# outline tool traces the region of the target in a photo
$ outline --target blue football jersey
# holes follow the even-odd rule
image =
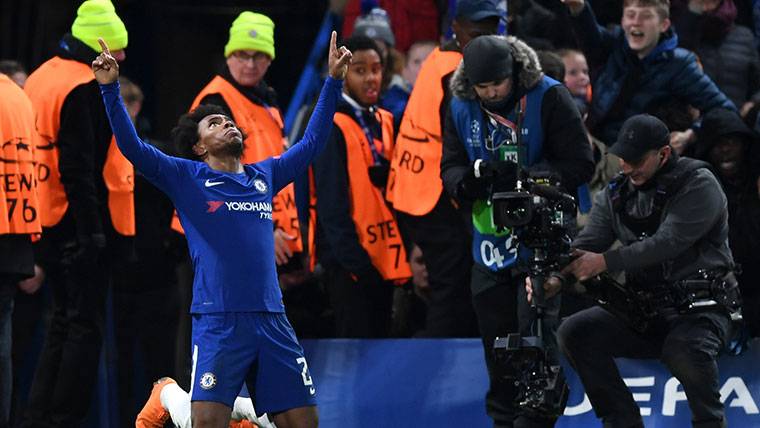
[[[120,99],[118,82],[100,87],[117,143],[122,152],[144,176],[168,195],[174,203],[185,232],[194,268],[192,313],[239,312],[284,312],[275,265],[272,212],[272,197],[302,172],[321,151],[330,133],[335,106],[342,87],[342,81],[328,78],[303,138],[283,155],[245,166],[243,173],[231,173],[214,170],[205,163],[168,156],[140,140]]]

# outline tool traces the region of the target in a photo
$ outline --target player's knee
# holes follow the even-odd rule
[[[228,428],[230,417],[230,408],[223,405],[213,405],[219,403],[208,403],[212,405],[199,405],[197,402],[194,402],[192,408],[192,428]]]
[[[272,416],[277,428],[317,428],[318,424],[318,414],[316,406],[307,406],[289,410]]]

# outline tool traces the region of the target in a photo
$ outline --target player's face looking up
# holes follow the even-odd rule
[[[214,114],[204,117],[198,124],[198,141],[193,148],[194,152],[202,158],[209,155],[220,157],[227,156],[241,157],[243,149],[243,137],[241,132],[230,118],[224,115],[218,114]]]
[[[348,95],[365,107],[373,105],[378,102],[383,68],[380,57],[374,49],[365,49],[353,53],[353,60],[349,66],[345,81],[345,85]]]

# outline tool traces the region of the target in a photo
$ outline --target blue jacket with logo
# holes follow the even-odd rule
[[[518,75],[513,78],[516,94],[526,99],[522,123],[522,137],[527,146],[527,159],[520,159],[521,164],[531,171],[546,171],[559,175],[561,182],[566,189],[574,189],[591,179],[594,169],[591,148],[585,133],[580,115],[567,89],[558,82],[543,75],[534,52],[526,44],[510,36]],[[516,250],[511,246],[509,232],[495,232],[490,215],[490,208],[485,201],[488,195],[482,192],[473,199],[462,190],[473,180],[471,173],[475,159],[491,160],[495,158],[495,152],[486,147],[487,138],[493,139],[491,148],[501,147],[506,139],[514,142],[516,129],[500,125],[498,130],[486,116],[460,64],[451,80],[452,98],[444,130],[444,143],[441,167],[442,178],[447,191],[462,202],[472,203],[473,225],[473,240],[472,253],[474,261],[496,272],[512,266],[516,259]],[[505,118],[514,124],[518,122],[514,108]]]
[[[244,165],[243,173],[231,173],[213,170],[206,163],[167,156],[139,139],[121,100],[118,82],[100,86],[105,106],[120,150],[145,177],[169,196],[176,208],[186,235],[195,273],[191,313],[240,312],[284,312],[275,264],[272,213],[272,197],[306,169],[323,148],[332,127],[332,119],[343,82],[329,78],[325,82],[321,95],[302,140],[280,157],[267,159],[259,163]]]

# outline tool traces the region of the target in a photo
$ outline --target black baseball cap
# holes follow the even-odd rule
[[[617,140],[610,149],[609,152],[621,158],[627,162],[635,162],[641,159],[649,150],[659,149],[669,144],[670,136],[670,132],[667,127],[660,119],[648,114],[640,114],[631,117],[624,122],[619,132]]]
[[[463,51],[463,59],[465,75],[472,85],[487,82],[496,82],[512,76],[513,68],[513,58],[510,44],[505,37],[493,35],[484,35],[475,38],[466,45]]]
[[[456,11],[455,18],[465,19],[469,21],[478,21],[492,16],[501,17],[501,12],[498,8],[497,0],[458,0],[456,6]]]

